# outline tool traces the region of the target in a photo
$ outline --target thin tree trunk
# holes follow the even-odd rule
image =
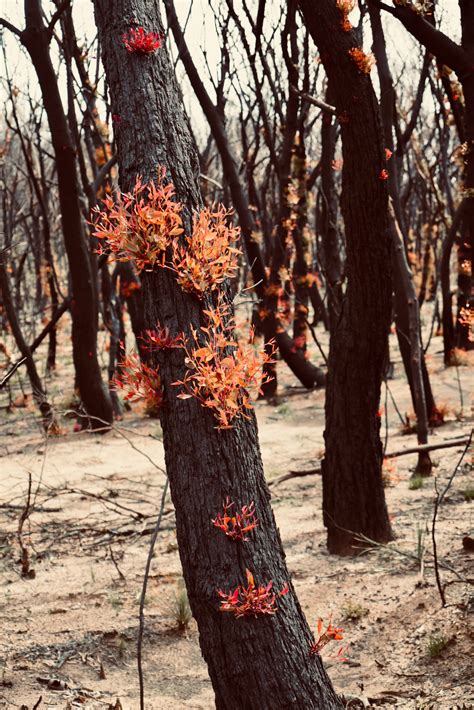
[[[324,112],[322,118],[321,141],[321,222],[320,229],[322,237],[322,247],[324,267],[328,292],[328,307],[330,330],[334,331],[341,313],[343,296],[342,281],[341,246],[338,233],[337,221],[338,215],[338,200],[336,190],[334,169],[333,160],[334,162],[337,137],[337,125],[335,117],[328,112]],[[325,98],[327,103],[332,104],[333,96],[329,82]]]
[[[407,260],[403,236],[400,229],[393,209],[390,209],[390,227],[392,238],[392,248],[402,291],[406,296],[406,307],[408,312],[409,326],[409,340],[411,369],[415,396],[414,401],[416,405],[417,431],[418,444],[423,445],[428,443],[428,420],[421,363],[423,353],[420,341],[420,326],[419,305],[413,281],[413,275]],[[424,451],[419,453],[418,461],[415,472],[422,475],[430,475],[432,468],[429,453]]]
[[[452,363],[452,357],[455,346],[455,340],[452,307],[451,278],[451,273],[450,266],[452,249],[459,229],[462,221],[462,213],[465,207],[465,202],[462,202],[455,213],[451,226],[443,244],[440,268],[440,274],[443,309],[442,313],[443,333],[444,364],[448,366]]]
[[[395,320],[398,342],[410,388],[414,410],[420,413],[422,421],[435,415],[436,409],[430,381],[421,347],[421,331],[418,332],[418,344],[415,348],[420,357],[413,357],[414,346],[412,328],[413,323],[411,303],[411,297],[414,290],[413,276],[411,270],[407,272],[405,266],[406,258],[398,250],[398,242],[395,238],[395,247],[392,251],[395,306]],[[385,148],[394,153],[393,131],[395,115],[396,97],[386,51],[385,39],[379,10],[369,6],[369,10],[374,40],[373,47],[377,62],[377,68],[381,89],[380,107],[384,133]],[[405,248],[407,241],[404,213],[400,197],[400,188],[397,157],[394,154],[388,162],[388,179],[389,191],[393,202],[394,216],[402,235]],[[425,469],[427,462],[419,461],[421,470]],[[391,228],[392,237],[396,234]],[[422,431],[425,425],[420,424]],[[424,406],[425,413],[421,414]],[[403,150],[400,144],[399,151]]]

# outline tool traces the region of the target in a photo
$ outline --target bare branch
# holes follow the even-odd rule
[[[23,32],[7,20],[4,18],[0,18],[0,26],[1,26],[7,29],[17,36],[20,40],[22,40]]]

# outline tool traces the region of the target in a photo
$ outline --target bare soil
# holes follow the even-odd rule
[[[73,420],[65,420],[62,435],[44,440],[31,404],[26,408],[2,409],[0,421],[0,631],[0,708],[119,708],[135,710],[139,707],[136,651],[138,604],[147,552],[165,479],[159,424],[135,407],[109,434],[73,433]],[[337,648],[327,647],[327,665],[336,690],[347,697],[348,707],[435,708],[474,707],[473,640],[473,554],[463,549],[463,537],[474,535],[473,506],[474,484],[466,455],[439,511],[436,537],[442,564],[440,575],[446,587],[447,606],[442,609],[433,571],[431,531],[435,485],[442,491],[460,458],[463,446],[433,452],[434,474],[415,490],[409,482],[417,459],[415,455],[399,456],[388,472],[387,502],[397,539],[386,548],[374,548],[348,560],[327,555],[321,509],[321,476],[296,477],[272,486],[272,500],[298,596],[314,630],[319,616],[345,628],[349,659],[342,663],[329,658]],[[199,648],[197,628],[193,619],[185,632],[179,632],[176,603],[181,577],[172,506],[168,499],[154,555],[147,598],[144,655],[147,708],[153,710],[189,708],[207,710],[214,708],[212,687]],[[324,391],[308,392],[300,388],[281,364],[279,396],[275,402],[256,404],[265,469],[270,482],[289,472],[317,468],[323,451]],[[443,369],[440,338],[434,338],[429,362],[437,402],[447,404],[446,423],[432,432],[431,443],[467,434],[471,427],[468,408],[472,369],[465,367]],[[390,395],[387,399],[388,452],[416,445],[416,434],[404,434]],[[408,386],[398,361],[389,387],[402,415],[410,411]],[[31,510],[20,537],[17,528],[26,503],[29,474],[32,480]],[[30,578],[20,577],[20,540],[27,553]],[[67,362],[53,377],[50,387],[61,393]],[[458,375],[463,391],[463,412],[460,408]],[[381,434],[385,438],[385,412]]]

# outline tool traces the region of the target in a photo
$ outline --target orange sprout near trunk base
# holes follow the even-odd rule
[[[330,618],[326,629],[323,630],[323,620],[320,618],[317,625],[318,637],[316,641],[311,645],[309,652],[310,656],[319,655],[322,649],[329,643],[334,640],[342,640],[344,637],[342,628],[338,628],[333,626]],[[344,656],[345,651],[347,650],[347,646],[345,647],[340,647],[334,658],[342,661],[347,660]]]

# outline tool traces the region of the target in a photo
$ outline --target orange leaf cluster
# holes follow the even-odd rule
[[[397,465],[394,459],[383,458],[382,467],[381,473],[383,486],[386,487],[391,487],[400,481],[400,477],[397,473]]]
[[[372,68],[375,63],[375,58],[373,54],[365,54],[361,48],[353,48],[349,50],[349,54],[351,58],[355,63],[360,71],[364,73],[369,74]]]
[[[252,409],[251,393],[261,391],[261,386],[271,379],[262,376],[263,365],[271,360],[271,356],[263,351],[256,351],[251,343],[236,343],[232,336],[235,327],[234,319],[229,316],[229,306],[221,303],[214,309],[202,311],[207,317],[209,325],[200,328],[201,333],[191,331],[195,348],[183,337],[182,342],[186,355],[187,373],[183,379],[172,384],[184,386],[185,392],[177,396],[182,399],[194,397],[204,406],[211,409],[218,422],[218,429],[231,429],[234,418],[241,416],[249,418],[244,409]]]
[[[474,317],[474,310],[471,309],[469,305],[466,307],[461,307],[459,311],[458,322],[463,326],[469,329],[469,333],[468,338],[471,343],[474,337],[473,333]]]
[[[228,496],[226,500],[223,504],[223,513],[219,512],[215,519],[211,520],[212,524],[224,532],[226,536],[235,541],[249,541],[245,534],[253,529],[258,525],[258,521],[255,516],[255,505],[253,501],[247,506],[243,506],[240,513],[237,512],[233,515],[228,513],[234,505]]]
[[[141,178],[137,178],[135,186],[131,192],[119,194],[115,200],[111,197],[104,198],[102,210],[99,206],[92,209],[96,216],[93,218],[94,236],[106,241],[113,261],[124,261],[133,260],[139,270],[150,270],[156,265],[164,265],[166,250],[174,238],[183,232],[181,216],[181,204],[173,201],[175,190],[172,184],[164,184],[165,172],[163,168],[159,173],[157,182],[143,184]],[[99,245],[98,254],[105,250]]]
[[[205,293],[214,290],[227,279],[236,275],[241,250],[235,247],[235,242],[239,239],[240,230],[227,222],[231,213],[222,206],[203,209],[193,216],[193,227],[191,236],[186,236],[184,245],[178,238],[184,231],[181,215],[182,205],[174,200],[175,190],[172,184],[164,185],[165,169],[160,168],[156,182],[151,181],[144,185],[139,177],[132,191],[128,193],[121,193],[114,199],[110,196],[103,200],[102,207],[95,207],[93,216],[94,236],[107,241],[107,250],[114,261],[133,260],[138,270],[151,270],[156,266],[169,268],[175,273],[179,284],[184,291],[192,293],[202,299]],[[106,250],[100,243],[96,253],[103,254]],[[167,250],[171,247],[171,260],[166,264]]]
[[[276,613],[277,609],[276,603],[278,598],[287,594],[289,590],[287,584],[278,594],[272,591],[273,585],[273,581],[268,582],[268,584],[260,586],[256,585],[252,574],[247,568],[246,573],[248,587],[240,585],[233,591],[228,593],[218,590],[218,594],[222,598],[220,611],[233,613],[237,619],[246,616],[272,615]]]
[[[330,619],[326,628],[323,631],[323,621],[320,617],[317,624],[318,638],[312,645],[309,652],[311,656],[317,655],[330,642],[334,640],[342,640],[344,637],[342,628],[338,628],[333,626]],[[341,647],[335,656],[340,660],[346,660],[343,655],[347,648]]]
[[[120,370],[120,378],[114,378],[111,383],[117,391],[121,390],[125,392],[124,399],[128,401],[136,401],[143,400],[148,408],[160,408],[163,403],[163,398],[161,386],[161,380],[158,371],[142,363],[137,353],[128,354],[119,364]]]
[[[213,211],[207,207],[193,216],[193,228],[191,236],[186,236],[186,245],[181,244],[177,238],[173,242],[173,268],[177,275],[177,280],[182,289],[203,298],[205,293],[214,290],[228,278],[234,277],[237,271],[238,257],[242,252],[233,246],[239,238],[240,229],[228,225],[227,220],[231,212],[221,206]]]
[[[146,330],[145,335],[140,337],[144,343],[143,349],[150,352],[155,352],[161,350],[173,349],[182,347],[182,335],[175,336],[171,336],[169,329],[158,325],[155,330]]]

